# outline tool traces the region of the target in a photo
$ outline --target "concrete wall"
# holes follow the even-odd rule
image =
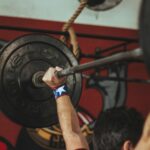
[[[0,15],[3,16],[9,16],[20,17],[31,18],[48,20],[61,21],[67,21],[79,5],[79,1],[77,0],[26,0],[0,0]],[[77,18],[76,23],[87,24],[97,25],[108,26],[124,28],[138,29],[138,17],[141,0],[123,0],[119,5],[112,9],[105,11],[101,11],[97,12],[90,10],[87,8],[83,11],[81,15]]]

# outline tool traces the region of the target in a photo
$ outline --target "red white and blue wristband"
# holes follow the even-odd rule
[[[69,95],[68,90],[68,88],[66,84],[65,84],[63,85],[62,85],[55,89],[53,91],[55,98],[56,99],[64,95]]]

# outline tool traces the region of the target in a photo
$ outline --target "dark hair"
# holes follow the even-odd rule
[[[95,149],[96,150],[121,150],[123,144],[126,140],[130,140],[134,146],[136,145],[141,135],[143,126],[144,120],[141,114],[134,109],[132,108],[129,109],[124,107],[119,107],[121,108],[113,108],[105,111],[101,113],[100,114],[97,119],[94,129],[93,142]]]

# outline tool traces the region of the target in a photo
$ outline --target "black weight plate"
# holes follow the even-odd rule
[[[150,0],[143,0],[142,3],[140,15],[140,21],[139,19],[140,23],[139,21],[140,25],[140,44],[143,50],[144,55],[144,59],[146,63],[149,73],[150,73],[150,18],[149,20],[150,14]]]
[[[77,60],[67,47],[60,41],[54,38],[44,34],[29,34],[31,35],[26,35],[18,38],[13,41],[8,43],[3,49],[0,57],[1,61],[0,72],[0,81],[1,79],[0,88],[0,103],[2,111],[7,115],[14,121],[27,127],[46,127],[51,125],[57,122],[57,116],[56,105],[53,94],[52,90],[47,86],[41,87],[35,87],[32,81],[32,78],[35,73],[39,71],[45,71],[51,66],[56,67],[54,66],[59,66],[65,68],[72,66],[78,65]],[[73,105],[76,106],[79,100],[81,91],[81,74],[75,74],[67,77],[67,83],[71,97]]]
[[[121,0],[90,0],[88,3],[87,7],[92,10],[97,11],[105,11],[111,9],[115,7],[123,1]]]

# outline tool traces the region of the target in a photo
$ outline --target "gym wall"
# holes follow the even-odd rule
[[[46,21],[33,19],[28,19],[12,17],[4,17],[0,16],[0,39],[8,41],[12,40],[17,37],[31,32],[20,31],[12,30],[4,28],[4,26],[18,27],[23,28],[28,28],[59,31],[62,29],[63,22]],[[125,99],[124,103],[130,107],[134,107],[144,114],[146,116],[150,109],[150,104],[149,100],[150,96],[150,84],[128,83],[127,86],[127,90]],[[109,27],[91,25],[75,24],[73,26],[76,32],[79,33],[96,35],[123,38],[128,38],[139,39],[138,34],[138,30]],[[96,117],[98,113],[102,110],[103,105],[103,97],[100,91],[94,88],[86,88],[86,79],[83,79],[83,89],[80,101],[80,105],[86,109],[92,114]],[[122,41],[116,40],[118,41],[112,40],[100,39],[88,38],[78,37],[79,44],[81,49],[83,53],[93,54],[96,48],[106,49],[107,48],[122,43]],[[16,138],[22,126],[16,124],[11,121],[1,112],[0,115],[0,135],[8,138],[13,145],[15,146]],[[145,65],[142,63],[130,63],[128,66],[128,71],[127,73],[129,78],[133,78],[148,79],[148,76]],[[140,46],[136,43],[133,43],[126,46],[126,50],[131,50]],[[79,63],[83,63],[94,60],[88,58],[82,58]],[[93,70],[84,72],[88,74],[93,73]],[[101,73],[105,75],[108,73],[104,71]],[[51,35],[58,38],[59,38],[59,35]],[[121,48],[117,50],[123,49],[124,47]]]

